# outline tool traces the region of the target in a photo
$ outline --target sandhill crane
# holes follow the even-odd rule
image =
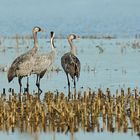
[[[34,47],[32,49],[21,55],[16,58],[11,65],[8,71],[7,78],[8,76],[8,81],[10,82],[12,81],[14,77],[18,77],[18,82],[20,86],[20,94],[22,90],[22,84],[21,82],[22,78],[27,76],[27,92],[29,92],[29,83],[28,79],[29,81],[28,77],[31,73],[32,72],[32,68],[34,64],[35,60],[34,62],[34,56],[36,53],[38,49],[38,43],[37,36],[37,32],[44,31],[41,28],[36,26],[36,27],[33,28],[32,31],[33,36],[34,40]]]
[[[76,56],[76,46],[74,46],[73,41],[72,43],[73,39],[77,39],[80,37],[74,34],[70,34],[67,38],[71,48],[70,52],[64,54],[61,58],[61,64],[66,74],[68,83],[68,91],[70,95],[70,83],[68,74],[70,75],[74,82],[74,88],[76,92],[76,84],[75,77],[77,77],[77,81],[80,75],[80,69],[81,65],[80,67],[80,62],[78,58]]]
[[[45,53],[41,54],[37,53],[35,56],[35,62],[34,67],[32,73],[37,75],[36,84],[36,85],[38,88],[38,93],[42,93],[42,90],[40,88],[40,81],[42,77],[43,79],[43,77],[46,72],[50,67],[54,61],[55,59],[56,52],[54,44],[54,37],[55,33],[54,32],[50,32],[51,42],[51,52],[49,53]]]

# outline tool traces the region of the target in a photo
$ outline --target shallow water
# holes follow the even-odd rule
[[[26,138],[28,140],[41,140],[45,139],[56,140],[61,140],[59,139],[66,140],[77,140],[75,139],[79,140],[79,139],[81,140],[90,139],[94,137],[94,139],[102,140],[103,139],[110,139],[108,140],[115,139],[113,140],[123,139],[121,140],[126,139],[130,140],[132,139],[137,140],[139,139],[137,135],[136,135],[132,132],[130,131],[126,133],[115,133],[117,132],[113,133],[103,132],[102,133],[94,132],[93,133],[81,132],[75,133],[74,135],[68,134],[66,135],[62,133],[50,133],[52,132],[45,133],[41,133],[41,132],[29,134],[27,133],[20,133],[17,129],[17,131],[13,133],[11,132],[0,132],[0,134],[1,138],[5,139],[16,140],[14,139],[19,139],[24,140]]]
[[[118,89],[124,88],[126,91],[129,86],[132,89],[139,87],[140,83],[139,72],[140,74],[140,68],[139,64],[140,52],[139,45],[135,46],[134,43],[139,42],[139,39],[121,39],[81,39],[74,42],[77,47],[77,55],[81,62],[81,74],[78,82],[77,83],[77,90],[86,90],[89,88],[96,91],[100,87],[105,93],[106,87],[110,88],[112,95]],[[81,130],[73,135],[69,133],[67,135],[63,133],[45,132],[32,133],[26,132],[21,133],[17,128],[13,134],[12,131],[6,132],[1,131],[0,136],[4,139],[25,139],[29,140],[34,139],[39,139],[43,140],[45,138],[56,140],[59,139],[89,139],[94,138],[99,140],[104,138],[109,139],[134,139],[138,139],[136,133],[129,129],[127,133],[121,132],[115,132],[113,133],[105,131],[103,132],[98,132],[96,131],[88,133]],[[29,49],[33,46],[32,40],[26,40],[23,44],[22,40],[19,40],[19,44],[17,49],[15,39],[5,39],[5,43],[1,44],[0,51],[0,64],[9,66],[16,57]],[[41,87],[44,92],[49,90],[54,91],[59,90],[57,91],[62,91],[67,95],[67,81],[65,73],[64,74],[63,70],[59,72],[50,72],[45,75],[41,81]],[[57,55],[56,60],[54,66],[62,69],[60,59],[63,54],[69,50],[69,45],[66,39],[56,39],[55,44],[57,48]],[[1,92],[4,87],[7,94],[9,87],[14,88],[17,93],[19,89],[18,83],[16,78],[10,83],[8,83],[7,78],[7,72],[0,72],[1,82],[0,88]],[[50,48],[49,41],[45,39],[39,39],[40,48],[39,52],[49,52]],[[35,84],[36,76],[33,74],[30,78],[30,92],[37,91]],[[24,77],[23,82],[23,87],[26,87],[26,80]],[[71,79],[71,88],[73,92],[73,84]],[[26,47],[29,46],[29,48]]]
[[[140,79],[138,76],[140,72],[139,59],[140,50],[138,44],[135,49],[133,43],[140,41],[136,39],[82,39],[75,42],[77,49],[77,55],[81,62],[81,72],[79,80],[77,83],[77,89],[79,90],[82,88],[86,89],[90,88],[94,90],[101,88],[104,90],[109,87],[113,93],[117,89],[130,87],[134,88],[140,85]],[[57,89],[61,91],[67,92],[67,81],[66,76],[61,67],[61,63],[60,61],[61,57],[65,52],[69,51],[69,45],[65,39],[56,39],[55,44],[57,48],[57,55],[54,67],[60,68],[63,71],[55,72],[48,72],[45,76],[41,81],[41,87],[45,93],[45,90],[50,90],[54,91]],[[8,39],[4,45],[0,49],[0,65],[6,65],[10,66],[10,65],[15,58],[16,57],[31,48],[32,44],[31,40],[25,44],[20,44],[19,40],[19,48],[16,48],[15,40],[10,40]],[[18,93],[19,86],[18,88],[18,83],[16,78],[9,84],[7,80],[7,72],[0,72],[2,82],[1,85],[1,89],[5,87],[7,91],[11,87],[15,89]],[[49,47],[49,42],[44,39],[39,39],[40,47],[40,52],[49,52],[50,48]],[[36,90],[35,81],[37,76],[33,75],[30,78],[30,91]],[[25,86],[26,77],[23,80],[23,89]],[[73,82],[71,79],[71,89],[73,86]],[[30,47],[26,48],[27,45],[30,45]],[[1,50],[5,49],[5,51]]]

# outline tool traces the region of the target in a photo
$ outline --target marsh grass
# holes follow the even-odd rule
[[[116,90],[116,94],[112,94],[108,87],[104,94],[100,88],[97,92],[89,90],[83,92],[79,91],[77,94],[73,93],[70,98],[61,92],[53,93],[49,91],[45,93],[42,100],[37,93],[35,94],[23,93],[23,95],[14,93],[14,90],[11,90],[7,98],[4,90],[0,98],[0,131],[10,131],[14,132],[17,127],[21,132],[26,132],[30,133],[37,132],[60,132],[65,133],[69,132],[73,134],[78,131],[81,130],[88,132],[95,132],[93,131],[101,132],[106,131],[113,132],[117,131],[118,132],[122,132],[126,133],[130,129],[135,132],[140,132],[140,97],[139,92],[136,88],[133,92],[130,88],[125,92],[122,88],[121,91]]]

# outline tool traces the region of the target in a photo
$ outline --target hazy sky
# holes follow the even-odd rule
[[[10,31],[8,32],[16,31],[16,26],[23,25],[20,29],[22,32],[22,28],[27,29],[27,30],[33,26],[35,24],[45,25],[47,23],[50,27],[52,26],[56,28],[62,26],[68,26],[65,24],[81,24],[82,28],[78,27],[81,29],[85,26],[88,26],[89,23],[98,26],[98,24],[101,26],[106,26],[111,25],[116,23],[117,24],[123,24],[124,20],[126,26],[135,26],[135,24],[140,23],[140,0],[0,0],[0,24],[1,22],[0,28],[1,32],[5,32]],[[62,30],[62,27],[59,29]],[[137,27],[139,31],[138,25]],[[123,25],[118,25],[121,26]]]
[[[13,15],[20,16],[35,16],[36,14],[38,15],[52,17],[66,16],[67,13],[70,16],[76,16],[76,17],[84,15],[88,16],[91,14],[100,14],[98,15],[107,14],[116,14],[122,12],[127,15],[131,14],[135,14],[140,11],[139,9],[140,5],[140,0],[0,0],[0,15],[1,17],[4,13],[7,16]]]

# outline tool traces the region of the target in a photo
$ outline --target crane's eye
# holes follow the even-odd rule
[[[41,31],[41,28],[39,27],[35,27],[34,30],[36,32]]]

